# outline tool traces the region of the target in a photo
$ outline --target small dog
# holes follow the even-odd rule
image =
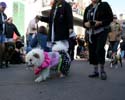
[[[11,49],[11,54],[9,55],[11,55],[9,60],[10,64],[19,64],[24,63],[23,56],[24,55],[23,52],[24,43],[23,45],[22,41],[16,41],[15,43],[15,47],[12,51]]]
[[[122,58],[120,52],[116,52],[118,53],[112,53],[111,58],[110,65],[111,69],[114,65],[116,69],[117,67],[118,69],[118,64],[119,62],[122,68]]]
[[[50,69],[54,69],[53,68],[59,73],[60,73],[61,78],[63,75],[67,75],[70,67],[70,63],[71,61],[69,55],[67,53],[68,50],[63,43],[59,42],[57,42],[53,47],[52,52],[45,52],[41,49],[39,48],[35,48],[31,50],[31,51],[26,54],[26,62],[28,65],[28,66],[33,68],[35,74],[39,76],[35,79],[35,82],[40,82],[46,80],[49,76],[50,78]]]
[[[9,65],[9,61],[11,58],[11,54],[12,56],[13,51],[15,48],[15,44],[12,42],[7,42],[3,44],[0,44],[0,67],[2,68],[5,62],[5,67],[8,67]],[[3,45],[3,46],[2,47],[2,45]]]

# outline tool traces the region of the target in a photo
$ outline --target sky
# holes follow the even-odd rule
[[[101,0],[103,1],[107,1],[110,5],[112,9],[114,14],[118,14],[116,15],[119,16],[119,14],[123,13],[125,16],[125,0]]]

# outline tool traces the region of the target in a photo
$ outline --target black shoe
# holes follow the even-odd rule
[[[93,78],[98,78],[99,77],[99,73],[98,72],[94,72],[94,73],[89,75],[88,77]]]
[[[4,68],[3,67],[3,65],[0,65],[0,69]]]
[[[0,64],[0,69],[4,68],[3,67],[3,64],[1,62]]]
[[[101,72],[101,77],[100,75],[101,80],[106,80],[107,78],[106,72]]]
[[[0,66],[0,69],[2,69],[4,68]]]

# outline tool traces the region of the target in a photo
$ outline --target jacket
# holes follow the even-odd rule
[[[0,34],[2,34],[3,30],[3,25],[2,16],[0,12]],[[5,21],[7,18],[7,17],[5,13],[3,13],[4,19]]]
[[[16,27],[13,23],[9,24],[10,23],[6,23],[5,28],[5,32],[6,38],[13,38],[14,31],[16,35],[19,36],[20,36],[20,34]]]
[[[73,18],[72,9],[69,3],[68,3],[64,1],[63,1],[57,6],[57,10],[55,16],[54,15],[55,10],[56,6],[56,5],[53,6],[48,17],[46,17],[42,16],[40,20],[48,23],[49,25],[49,33],[48,40],[51,41],[52,33],[52,25],[54,21],[54,34],[55,38],[54,36],[54,41],[65,40],[67,40],[69,37],[69,30],[70,28],[73,29]]]
[[[106,27],[110,25],[110,24],[113,20],[113,14],[111,9],[108,3],[106,2],[100,2],[96,11],[94,20],[102,21],[102,25],[99,26],[94,28],[96,30],[102,27]],[[83,18],[83,27],[87,29],[87,30],[89,29],[85,26],[85,22],[91,21],[88,19],[88,14],[90,9],[92,8],[92,4],[90,4],[85,10]]]

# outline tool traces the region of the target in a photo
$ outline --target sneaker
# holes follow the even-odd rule
[[[99,77],[99,73],[98,72],[94,72],[94,73],[89,75],[88,77],[93,78],[98,78]]]
[[[101,80],[106,80],[107,78],[106,72],[101,72],[101,77],[100,75]]]

